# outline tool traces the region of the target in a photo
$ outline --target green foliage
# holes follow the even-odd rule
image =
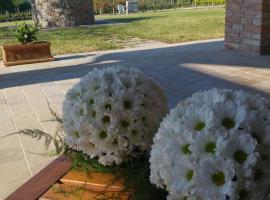
[[[36,36],[39,30],[38,26],[37,26],[30,24],[22,23],[24,24],[19,25],[15,30],[14,34],[18,41],[22,43],[23,44],[30,43],[36,40],[37,40],[37,38]]]
[[[224,5],[225,4],[225,0],[194,0],[194,2],[198,5]]]
[[[24,0],[12,0],[12,4],[17,7],[23,4],[24,2]]]
[[[32,15],[31,12],[22,12],[18,13],[14,13],[4,14],[0,14],[0,22],[6,22],[17,21],[26,20],[30,20],[32,19]]]
[[[29,0],[0,0],[0,13],[1,13],[5,14],[6,12],[11,13],[18,12],[20,11],[25,12],[31,10],[31,4]]]

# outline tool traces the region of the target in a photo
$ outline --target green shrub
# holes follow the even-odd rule
[[[210,4],[215,5],[224,5],[225,4],[225,0],[194,0],[194,2],[198,5],[212,5]]]
[[[21,42],[23,44],[30,43],[37,40],[37,38],[36,36],[39,30],[40,30],[38,26],[24,23],[20,25],[15,29],[15,36],[19,42]]]
[[[8,22],[12,21],[27,20],[31,20],[32,18],[32,13],[30,12],[24,12],[20,13],[14,13],[4,14],[0,14],[0,22]]]

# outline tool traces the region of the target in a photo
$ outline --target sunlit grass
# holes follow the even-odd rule
[[[180,10],[164,12],[151,12],[127,15],[103,16],[97,16],[96,19],[103,19],[112,21],[116,23],[121,22],[123,24],[97,26],[64,28],[62,28],[51,30],[44,30],[39,33],[39,39],[49,41],[52,43],[53,54],[56,55],[71,53],[86,52],[100,50],[104,50],[120,48],[124,47],[126,43],[128,43],[130,38],[139,38],[143,40],[152,40],[170,43],[198,40],[202,39],[219,38],[224,36],[224,9],[209,9],[205,10]],[[3,26],[12,26],[17,24],[13,22],[11,23],[0,23],[0,45],[10,43],[16,43],[13,33],[12,28],[3,28]],[[27,23],[31,23],[31,21],[27,21]],[[2,56],[0,52],[0,57]]]
[[[13,26],[19,25],[23,23],[28,23],[29,24],[33,23],[32,20],[21,20],[23,21],[9,22],[2,22],[0,23],[0,27],[4,27]]]

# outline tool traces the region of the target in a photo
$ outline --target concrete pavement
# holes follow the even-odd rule
[[[174,44],[168,44],[153,42],[142,44],[134,48],[59,56],[53,62],[18,66],[7,68],[0,66],[0,137],[13,133],[21,129],[40,129],[49,133],[54,133],[57,124],[51,121],[52,117],[48,109],[47,100],[60,113],[65,94],[80,78],[94,68],[122,65],[132,67],[136,67],[155,79],[166,90],[170,107],[175,106],[178,101],[187,97],[196,91],[208,89],[213,87],[222,88],[239,88],[268,96],[270,92],[270,56],[263,56],[244,54],[223,50],[223,39]],[[14,134],[14,135],[0,139],[0,199],[3,199],[54,159],[54,157],[45,157],[39,154],[44,152],[44,141],[37,141],[25,136]]]

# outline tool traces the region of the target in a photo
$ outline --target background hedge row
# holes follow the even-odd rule
[[[28,20],[32,19],[32,13],[30,12],[22,12],[18,13],[14,13],[2,14],[0,16],[0,22],[6,22],[15,21],[24,20]]]

